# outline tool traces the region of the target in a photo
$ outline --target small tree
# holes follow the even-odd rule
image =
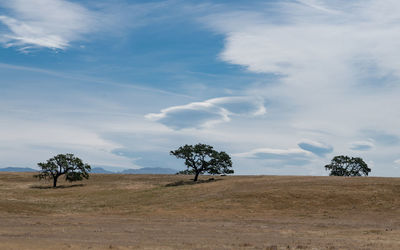
[[[356,158],[345,156],[336,156],[331,160],[331,164],[326,165],[325,168],[326,170],[330,170],[330,176],[361,176],[363,175],[368,176],[368,173],[372,171],[371,170],[368,166],[361,158],[357,157]]]
[[[50,159],[45,163],[38,163],[38,165],[41,169],[39,174],[34,176],[40,180],[43,179],[52,179],[54,188],[56,187],[58,178],[62,175],[65,175],[65,180],[70,182],[83,180],[83,178],[88,179],[91,168],[88,164],[83,164],[82,160],[72,154],[60,154]]]
[[[170,154],[185,160],[185,165],[187,166],[187,170],[180,172],[187,174],[195,174],[194,181],[197,182],[199,174],[207,173],[212,174],[231,174],[235,172],[232,169],[232,162],[230,156],[226,153],[222,151],[220,152],[214,150],[212,146],[200,143],[195,145],[185,145],[180,147],[176,150],[170,152]]]

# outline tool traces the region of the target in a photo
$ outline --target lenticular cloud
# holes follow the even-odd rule
[[[264,101],[262,98],[258,98],[245,96],[246,97],[226,97],[210,99],[203,102],[195,102],[184,105],[171,107],[161,110],[160,113],[153,113],[146,115],[147,119],[159,122],[173,129],[198,128],[208,127],[221,122],[229,122],[233,116],[249,116],[251,117],[264,115],[266,113],[266,109],[264,105]]]

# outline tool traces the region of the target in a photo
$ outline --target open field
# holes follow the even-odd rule
[[[56,189],[46,188],[50,183],[41,183],[32,178],[32,173],[0,173],[0,249],[270,249],[400,249],[400,178],[370,178],[267,176],[237,176],[217,177],[217,181],[191,185],[166,186],[166,184],[188,179],[188,176],[163,175],[109,175],[93,174],[89,180],[77,185],[61,182],[62,187]]]

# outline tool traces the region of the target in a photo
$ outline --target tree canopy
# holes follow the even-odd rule
[[[89,178],[89,173],[91,169],[90,165],[84,164],[80,158],[76,157],[72,154],[60,154],[48,160],[44,163],[38,163],[38,165],[41,169],[38,175],[33,176],[40,180],[43,179],[53,179],[53,187],[56,187],[58,178],[63,175],[65,175],[65,180],[70,181],[68,182],[79,181]]]
[[[197,181],[199,174],[209,173],[210,174],[231,174],[235,172],[232,169],[232,162],[230,156],[226,153],[222,151],[220,152],[214,150],[212,146],[200,143],[195,145],[185,145],[180,147],[176,150],[170,152],[170,154],[185,160],[185,165],[187,166],[187,170],[181,171],[182,173],[189,174],[195,174],[194,181]]]
[[[340,155],[342,156],[336,156],[332,159],[330,164],[326,165],[325,168],[326,170],[330,170],[330,176],[368,176],[369,172],[371,172],[371,170],[368,166],[361,158],[357,157],[353,158],[353,157],[346,156]]]

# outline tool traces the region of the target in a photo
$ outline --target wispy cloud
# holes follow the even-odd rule
[[[0,15],[0,22],[7,26],[8,30],[0,34],[1,39],[4,45],[8,47],[15,46],[23,50],[33,47],[42,47],[54,49],[64,49],[71,45],[70,43],[79,39],[83,39],[83,36],[99,28],[97,24],[99,17],[97,13],[86,8],[80,4],[64,0],[15,0],[11,1],[1,1],[0,6],[9,11]]]
[[[215,124],[223,122],[229,122],[232,116],[260,116],[266,114],[266,109],[264,106],[264,100],[259,98],[251,97],[224,97],[211,99],[201,102],[195,102],[184,105],[171,107],[164,109],[159,113],[153,113],[145,115],[147,119],[159,122],[174,129],[195,128],[209,127]]]
[[[299,148],[285,149],[264,148],[260,148],[248,152],[233,154],[234,157],[246,158],[255,159],[266,161],[266,165],[269,166],[279,167],[292,166],[306,165],[306,164],[310,163],[313,158],[313,154],[305,150]]]
[[[366,151],[370,150],[374,147],[374,143],[371,141],[355,141],[357,142],[352,142],[350,146],[350,149],[356,151]]]
[[[300,142],[298,145],[301,149],[314,153],[314,154],[322,157],[325,156],[325,155],[333,152],[333,147],[330,145],[329,145],[319,142],[308,140],[307,140]]]
[[[316,74],[322,69],[324,73],[328,73],[325,67],[329,66],[331,72],[339,72],[356,77],[360,72],[360,61],[372,62],[382,74],[393,71],[399,75],[400,71],[392,50],[398,46],[393,36],[399,33],[398,22],[394,12],[400,8],[397,2],[391,1],[380,4],[375,1],[366,1],[354,3],[339,3],[339,1],[300,1],[300,3],[285,3],[280,5],[280,9],[285,21],[277,24],[270,21],[271,17],[267,16],[268,8],[260,11],[236,13],[238,16],[216,15],[209,18],[213,27],[221,32],[227,34],[225,50],[220,55],[222,60],[234,64],[242,65],[252,72],[276,73],[289,76],[303,72]]]
[[[378,130],[374,130],[368,129],[366,130],[362,130],[362,134],[367,137],[372,139],[372,140],[378,144],[385,146],[395,146],[399,144],[400,142],[400,136],[394,133],[391,133],[386,131]]]
[[[4,63],[0,62],[0,69],[6,69],[24,72],[30,72],[61,78],[78,81],[90,82],[108,86],[121,87],[121,88],[132,89],[142,91],[158,93],[174,96],[187,99],[193,99],[193,97],[188,95],[178,93],[160,89],[140,85],[135,83],[123,82],[115,81],[83,74],[74,72],[67,72],[69,73],[59,71],[49,70],[33,67],[19,66],[17,65]]]
[[[71,46],[73,42],[85,42],[93,39],[93,34],[100,33],[104,36],[96,36],[96,38],[102,38],[111,36],[126,37],[134,28],[146,26],[151,23],[164,22],[175,17],[177,15],[184,15],[191,16],[191,13],[197,13],[206,8],[206,5],[195,5],[190,8],[186,7],[179,7],[179,2],[171,1],[162,1],[139,3],[141,2],[119,0],[115,1],[86,1],[82,2],[69,0],[0,0],[0,24],[3,24],[6,29],[0,29],[0,43],[7,47],[16,47],[23,51],[29,51],[34,48],[42,48],[59,49],[63,50]]]

